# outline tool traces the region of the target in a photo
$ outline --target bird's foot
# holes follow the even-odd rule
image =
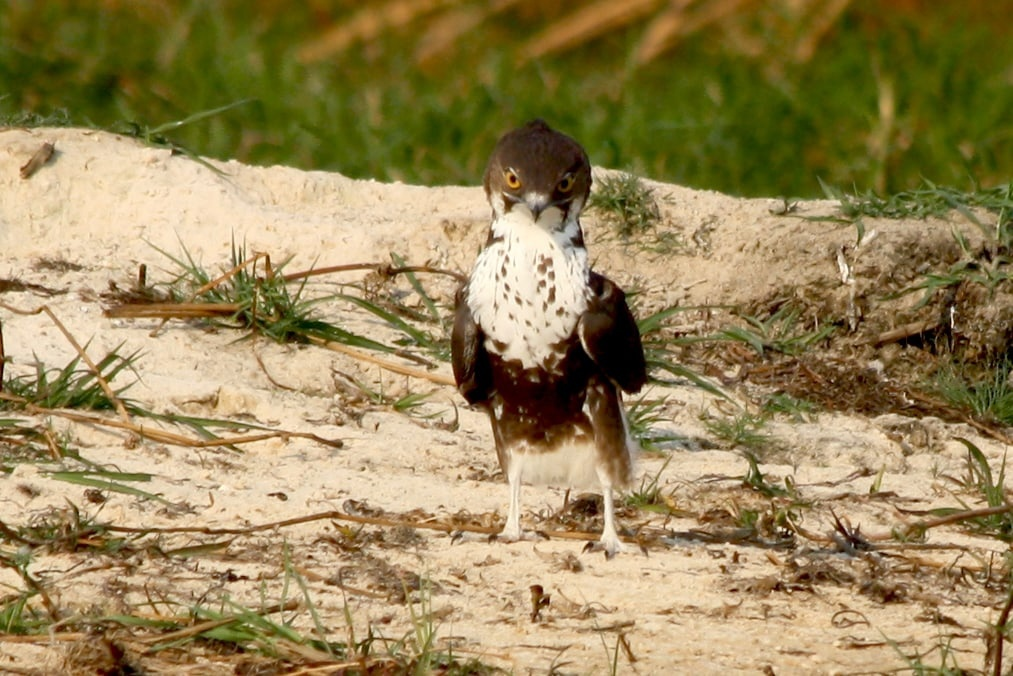
[[[526,531],[519,528],[511,528],[507,526],[498,534],[493,534],[488,540],[506,543],[513,543],[523,541],[541,541],[549,538],[542,533],[537,531]]]
[[[627,552],[629,548],[615,535],[608,537],[604,535],[597,541],[589,541],[584,547],[583,552],[604,552],[606,560],[611,560],[616,554]]]
[[[494,533],[487,535],[470,531],[459,530],[453,531],[449,534],[451,539],[452,544],[456,544],[466,542],[498,542],[508,544],[523,541],[541,541],[549,538],[542,533],[535,531],[526,531],[519,529],[514,530],[505,528],[499,533]]]

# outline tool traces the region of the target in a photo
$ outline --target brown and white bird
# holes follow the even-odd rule
[[[589,195],[592,180],[589,159],[579,143],[538,119],[503,136],[494,150],[484,175],[484,187],[494,214],[490,232],[467,281],[458,292],[452,340],[453,368],[458,389],[468,402],[488,411],[499,460],[511,488],[507,521],[500,538],[520,540],[520,490],[523,482],[581,487],[600,485],[604,500],[604,524],[599,546],[610,557],[622,548],[616,527],[612,487],[621,488],[631,481],[636,445],[630,436],[621,392],[638,392],[646,381],[645,359],[637,326],[620,287],[590,268],[579,217]]]

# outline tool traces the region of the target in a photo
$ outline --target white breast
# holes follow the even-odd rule
[[[514,210],[493,222],[493,233],[502,237],[485,248],[479,255],[472,272],[466,299],[476,321],[487,337],[486,349],[507,359],[519,361],[526,368],[540,367],[553,352],[553,346],[572,334],[579,318],[587,306],[587,282],[589,274],[586,249],[570,245],[571,237],[579,225],[570,222],[560,231],[551,232],[533,223],[526,213]]]

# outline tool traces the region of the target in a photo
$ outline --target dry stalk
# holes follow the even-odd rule
[[[132,303],[116,305],[105,310],[105,316],[113,318],[159,318],[164,321],[151,335],[156,335],[168,320],[175,318],[187,319],[231,316],[241,309],[239,304],[227,303],[206,303],[192,302],[195,298],[232,277],[245,267],[264,257],[268,277],[273,277],[269,254],[259,253],[204,285],[191,296],[191,303]],[[426,273],[444,275],[463,283],[467,278],[459,272],[425,265],[397,266],[381,263],[354,263],[313,269],[283,275],[281,279],[287,283],[321,275],[355,271],[369,270],[385,277],[411,273]],[[378,366],[391,372],[429,381],[439,385],[455,386],[454,380],[446,375],[432,373],[386,360],[346,345],[307,335],[307,340],[325,348]],[[401,355],[411,360],[414,355]]]
[[[453,378],[439,373],[434,373],[383,359],[358,349],[343,344],[314,337],[308,337],[309,341],[330,350],[350,356],[356,359],[376,365],[391,372],[430,381],[436,384],[454,387],[456,384]]]
[[[386,31],[409,25],[418,18],[434,12],[446,6],[455,6],[458,0],[390,0],[384,3],[362,3],[361,8],[349,18],[330,27],[322,36],[303,46],[299,51],[299,59],[306,64],[329,60],[359,42],[369,42],[375,40]]]
[[[266,268],[269,273],[271,269],[269,255],[265,253],[256,253],[250,258],[243,261],[213,280],[208,282],[196,290],[190,297],[190,303],[184,305],[190,306],[200,295],[215,288],[224,282],[229,280],[245,268],[251,265],[255,267],[256,262],[262,258],[266,258]],[[171,317],[164,317],[162,323],[149,334],[153,337],[159,333]]]
[[[130,424],[131,418],[122,401],[116,395],[96,365],[91,359],[83,348],[50,308],[46,304],[30,311],[22,310],[0,302],[0,307],[21,315],[33,315],[44,313],[49,316],[51,320],[74,348],[93,374],[105,394],[115,407],[118,413],[124,422]]]
[[[249,535],[259,532],[285,528],[321,520],[332,520],[394,528],[411,528],[431,530],[447,533],[464,532],[476,533],[484,535],[494,535],[499,533],[500,528],[492,527],[456,524],[443,522],[358,515],[335,510],[331,510],[303,516],[240,528],[219,528],[203,526],[157,527],[150,528],[109,525],[102,527],[111,532],[146,534],[182,534],[186,533],[208,535]],[[542,535],[551,539],[560,539],[593,541],[601,537],[598,533],[575,531],[538,531]]]
[[[460,282],[466,281],[467,277],[456,271],[422,265],[410,266],[394,266],[382,263],[355,263],[312,269],[283,275],[282,279],[287,282],[294,281],[315,276],[352,271],[371,270],[384,277],[391,277],[408,273],[426,273],[443,275],[452,277]]]
[[[546,55],[580,46],[602,35],[613,32],[639,20],[657,10],[658,6],[662,4],[659,0],[627,0],[623,3],[612,0],[599,0],[586,5],[548,25],[520,50],[522,61],[536,60]]]
[[[994,676],[1001,676],[1002,672],[1003,649],[1005,640],[1006,629],[1010,614],[1013,609],[1013,584],[1011,584],[1006,601],[993,628],[994,652],[992,666]]]
[[[924,532],[928,529],[972,519],[1010,513],[1013,513],[1013,505],[1006,504],[994,507],[976,509],[959,511],[948,515],[932,519],[916,522],[908,527],[908,532]]]
[[[669,8],[652,21],[646,30],[636,54],[637,63],[643,65],[651,62],[677,45],[680,39],[698,32],[713,24],[717,24],[728,18],[744,12],[744,6],[755,3],[751,0],[711,0],[701,3],[697,3],[690,0],[679,0],[671,3]]]
[[[140,318],[144,319],[159,318],[167,321],[174,318],[188,319],[201,318],[210,318],[233,315],[241,309],[240,304],[232,303],[130,303],[113,306],[104,311],[105,316],[112,318]]]
[[[336,439],[327,439],[311,433],[282,430],[217,439],[199,440],[157,428],[137,424],[131,421],[124,422],[60,409],[51,409],[37,406],[20,397],[0,392],[0,399],[19,403],[23,405],[26,412],[32,415],[54,416],[81,423],[126,430],[141,437],[163,443],[192,448],[205,448],[222,447],[255,442],[278,438],[285,440],[292,438],[305,438],[330,447],[339,448],[343,447],[343,441]]]

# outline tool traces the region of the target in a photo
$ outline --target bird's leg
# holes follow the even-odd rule
[[[606,553],[608,559],[625,549],[617,533],[612,487],[605,484],[603,488],[604,518],[603,530],[600,542]]]
[[[522,480],[520,467],[516,465],[508,471],[508,478],[510,489],[510,504],[506,523],[500,534],[493,537],[497,540],[505,542],[515,542],[523,540],[539,540],[545,537],[536,532],[526,531],[521,530],[520,519],[521,509],[520,500]]]
[[[509,472],[508,478],[510,489],[510,501],[507,520],[506,524],[499,536],[500,539],[507,541],[516,541],[521,539],[522,535],[520,524],[520,505],[521,479],[518,472]]]
[[[611,485],[602,484],[604,511],[604,521],[602,534],[598,542],[594,543],[589,542],[583,551],[604,551],[607,559],[611,559],[616,554],[626,551],[626,547],[619,538],[616,525],[615,510]]]

